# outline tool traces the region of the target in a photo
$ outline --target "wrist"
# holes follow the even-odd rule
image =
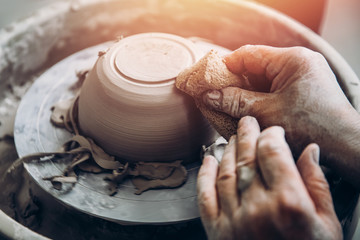
[[[332,123],[330,127],[327,128],[329,132],[319,143],[321,150],[322,159],[321,163],[336,171],[339,175],[355,185],[359,185],[360,181],[358,177],[360,173],[360,115],[353,109],[352,111],[348,111],[345,113],[341,113],[341,116],[338,116],[339,121]]]

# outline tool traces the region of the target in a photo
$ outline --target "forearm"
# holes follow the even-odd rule
[[[280,125],[284,127],[286,131],[287,140],[295,156],[298,157],[305,147],[311,143],[315,143],[320,146],[321,158],[321,163],[333,170],[339,175],[351,183],[356,187],[360,189],[360,115],[352,108],[350,104],[347,105],[337,106],[321,113],[317,113],[304,110],[292,112],[293,115],[288,115]]]
[[[321,139],[319,143],[321,150],[322,159],[321,163],[336,171],[339,175],[354,185],[355,187],[360,188],[360,115],[354,110],[339,119],[340,120],[333,125],[337,127],[330,128],[328,133],[325,138]]]

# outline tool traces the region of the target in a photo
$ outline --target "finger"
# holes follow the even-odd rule
[[[299,171],[305,185],[314,203],[318,213],[323,213],[327,214],[335,215],[332,198],[330,193],[329,186],[321,169],[319,165],[319,158],[320,150],[318,144],[309,144],[305,149],[299,158],[297,162],[297,167]]]
[[[276,104],[276,99],[274,94],[265,93],[248,91],[246,90],[234,87],[229,87],[219,90],[214,90],[207,92],[203,95],[203,101],[209,108],[226,113],[233,117],[238,118],[249,115],[256,116],[263,108],[272,104]]]
[[[219,168],[219,172],[217,180],[217,188],[220,205],[220,207],[225,213],[230,214],[237,208],[238,204],[237,190],[236,177],[236,136],[232,136],[229,140],[229,142],[225,149]]]
[[[287,82],[291,82],[290,78],[300,72],[299,70],[306,67],[304,63],[304,59],[309,59],[308,63],[313,60],[316,53],[310,50],[302,47],[280,48],[258,45],[245,45],[228,55],[224,57],[224,59],[229,70],[234,73],[248,76],[249,83],[258,91],[266,89],[271,92],[274,92]]]
[[[197,181],[197,186],[198,202],[200,214],[204,222],[210,221],[217,218],[219,212],[219,208],[217,199],[216,182],[218,170],[218,165],[217,161],[214,157],[209,155],[203,159],[203,163],[199,171]]]
[[[287,51],[287,48],[279,48],[267,46],[259,45],[245,45],[224,57],[226,65],[230,71],[236,74],[240,74],[245,72],[249,72],[258,75],[265,75],[269,74],[269,79],[273,79],[274,75],[276,75],[281,69],[276,68],[271,70],[270,72],[268,68],[270,63],[284,57],[284,52]],[[282,63],[278,63],[274,63],[279,65]]]
[[[256,146],[257,140],[260,134],[260,128],[258,123],[256,119],[249,116],[247,116],[242,118],[239,122],[237,132],[237,142],[236,161],[237,183],[237,187],[243,192],[248,187],[249,187],[255,175],[256,167],[255,163],[256,155]]]
[[[298,184],[302,182],[302,181],[296,166],[289,147],[285,140],[285,133],[283,128],[276,126],[265,129],[261,134],[258,139],[257,148],[257,154],[258,164],[262,175],[266,185],[270,189],[282,191],[285,189],[290,189],[305,192],[305,187]]]

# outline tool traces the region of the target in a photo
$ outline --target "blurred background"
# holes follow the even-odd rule
[[[356,73],[359,78],[360,74],[360,0],[349,0],[345,1],[335,0],[329,0],[326,9],[323,21],[322,29],[320,31],[320,35],[324,38],[334,47],[339,51],[352,67]]]
[[[280,0],[256,0],[256,2],[261,2],[287,14],[306,25],[313,30],[318,33],[332,45],[347,61],[354,70],[357,75],[360,76],[360,0],[348,0],[344,1],[338,0],[301,0],[296,1]],[[9,25],[9,24],[26,16],[45,5],[57,1],[70,1],[68,0],[0,0],[0,29]]]

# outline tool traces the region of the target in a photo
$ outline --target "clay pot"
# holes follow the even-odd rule
[[[202,53],[192,41],[171,34],[155,33],[145,33],[127,37],[114,44],[104,55],[100,56],[81,89],[78,108],[79,126],[83,135],[90,137],[109,154],[116,156],[127,161],[167,161],[182,160],[186,162],[199,160],[201,146],[211,144],[215,139],[216,133],[197,109],[192,99],[175,88],[175,78],[183,69],[192,65],[201,57]]]

